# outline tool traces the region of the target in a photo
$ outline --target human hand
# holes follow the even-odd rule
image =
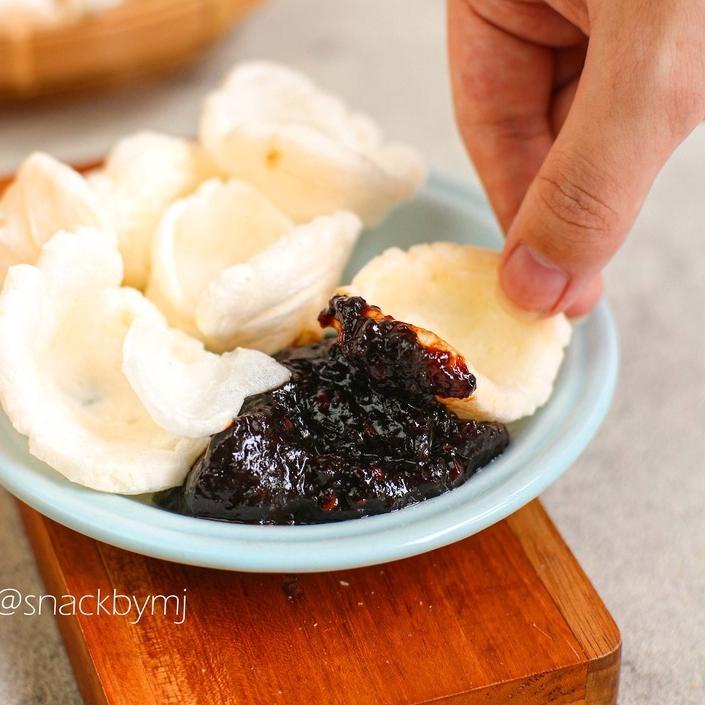
[[[523,308],[547,314],[565,311],[570,315],[583,315],[595,305],[602,291],[601,270],[623,242],[658,171],[677,146],[705,115],[705,3],[701,0],[448,0],[449,57],[456,116],[459,129],[507,238],[501,263],[500,281],[507,296]]]

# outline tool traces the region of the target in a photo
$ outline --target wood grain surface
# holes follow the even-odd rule
[[[614,621],[537,500],[504,521],[467,540],[421,556],[381,566],[331,573],[293,576],[235,573],[190,567],[137,555],[95,541],[56,524],[23,505],[22,514],[48,590],[57,595],[112,594],[113,589],[124,595],[187,595],[186,617],[179,625],[174,613],[145,614],[136,625],[133,616],[65,616],[57,618],[85,700],[91,705],[258,705],[278,703],[289,705],[410,705],[414,704],[477,705],[611,705],[616,702],[620,657],[620,636]]]

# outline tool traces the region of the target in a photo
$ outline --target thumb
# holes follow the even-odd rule
[[[591,40],[585,66],[573,104],[560,133],[531,185],[509,230],[500,268],[500,280],[506,295],[520,307],[546,314],[563,311],[593,288],[600,272],[624,240],[657,173],[672,151],[702,117],[702,102],[693,93],[675,62],[666,63],[662,49],[646,56],[643,47],[637,56],[625,58],[624,51],[611,51],[595,31]]]

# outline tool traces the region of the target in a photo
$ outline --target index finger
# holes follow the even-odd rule
[[[458,127],[502,227],[506,231],[514,217],[528,188],[550,148],[553,138],[548,114],[554,76],[554,58],[552,49],[503,29],[476,11],[474,3],[464,0],[448,0],[448,31],[450,74]]]

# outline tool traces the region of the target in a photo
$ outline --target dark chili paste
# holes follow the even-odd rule
[[[335,326],[339,336],[309,346],[288,348],[275,357],[292,372],[290,382],[270,392],[248,398],[230,427],[212,437],[204,454],[195,463],[182,486],[156,495],[158,505],[189,515],[239,522],[289,524],[329,522],[391,511],[440,494],[461,484],[504,450],[510,438],[503,424],[461,420],[435,397],[465,398],[474,392],[475,380],[461,357],[429,338],[432,334],[386,316],[359,297],[334,297],[319,318],[322,326]]]

